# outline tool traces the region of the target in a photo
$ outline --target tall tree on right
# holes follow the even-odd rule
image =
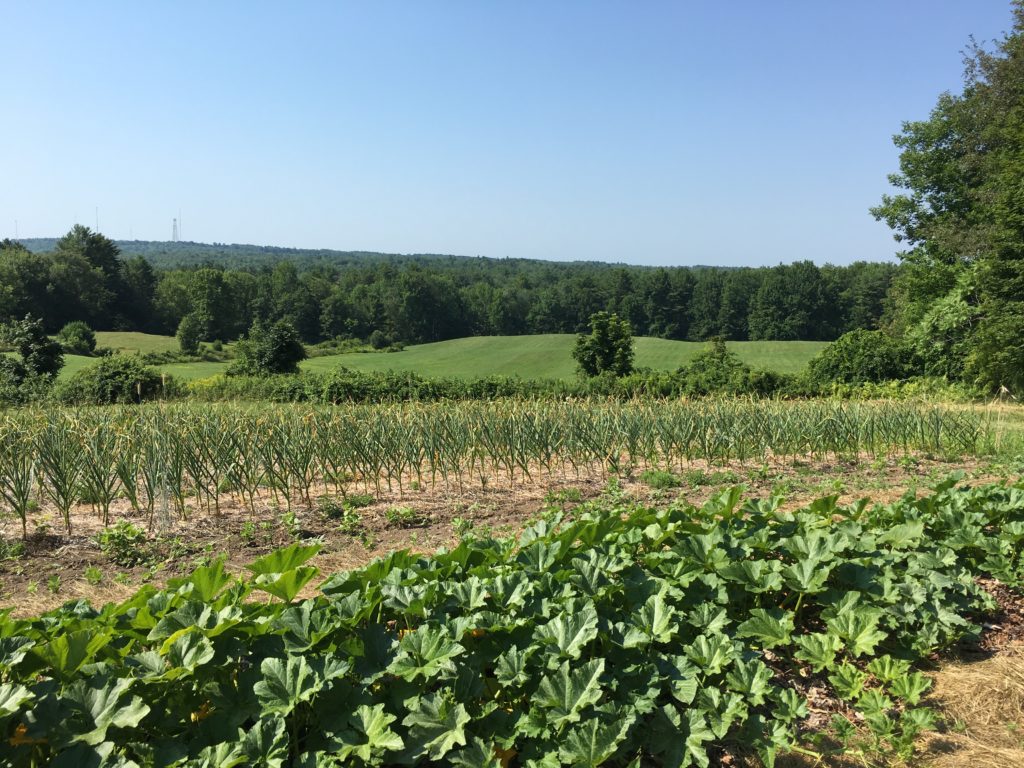
[[[993,390],[1003,386],[1024,394],[1024,1],[1013,2],[1014,28],[990,50],[973,44],[966,58],[964,90],[959,94],[943,94],[927,120],[906,123],[893,140],[901,148],[900,171],[889,178],[902,192],[886,196],[871,213],[891,226],[897,240],[909,246],[900,256],[906,267],[895,280],[890,297],[890,329],[907,337],[931,371],[960,372],[967,379]]]

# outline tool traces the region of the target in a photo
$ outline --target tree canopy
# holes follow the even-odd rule
[[[601,311],[590,317],[590,333],[578,335],[572,354],[581,373],[588,376],[607,374],[615,376],[625,376],[633,371],[634,347],[630,323],[614,314]]]
[[[1016,392],[1024,392],[1024,3],[1014,2],[1014,28],[990,50],[973,44],[966,56],[965,85],[961,94],[942,94],[927,120],[906,122],[894,141],[901,150],[899,171],[889,179],[902,192],[885,196],[872,213],[891,227],[897,240],[908,246],[901,256],[905,266],[892,287],[890,329],[910,337],[932,371],[963,376],[991,390],[1004,386]]]

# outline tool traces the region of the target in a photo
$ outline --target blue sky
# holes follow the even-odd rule
[[[898,247],[867,211],[887,189],[886,175],[898,166],[891,138],[903,120],[925,118],[940,92],[961,88],[962,52],[970,36],[990,41],[1012,26],[1009,0],[841,0],[697,2],[411,2],[11,3],[4,8],[4,45],[0,47],[0,86],[5,106],[0,128],[5,183],[0,184],[0,236],[59,236],[78,220],[114,238],[170,239],[172,220],[181,210],[184,239],[289,246],[662,264],[770,264],[808,258],[820,263],[892,258]]]

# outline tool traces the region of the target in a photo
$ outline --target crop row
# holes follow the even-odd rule
[[[982,573],[1019,588],[1023,579],[1024,486],[960,489],[950,480],[924,498],[907,497],[891,505],[838,507],[832,497],[786,512],[774,500],[747,500],[734,488],[699,508],[680,504],[660,511],[607,500],[581,507],[572,519],[554,515],[533,525],[517,540],[464,540],[453,550],[424,558],[400,551],[359,570],[333,575],[306,601],[296,597],[319,573],[308,563],[317,547],[296,544],[255,561],[246,576],[230,576],[219,561],[159,590],[149,585],[123,604],[97,609],[80,600],[36,619],[0,619],[0,765],[133,767],[450,765],[476,768],[584,766],[708,766],[714,756],[749,749],[770,767],[778,753],[798,749],[817,753],[855,751],[866,756],[908,757],[919,734],[937,723],[924,698],[932,682],[914,667],[927,655],[981,629],[976,623],[995,606],[975,581]],[[808,711],[807,689],[828,693],[839,712],[824,737],[799,738]]]
[[[184,516],[190,496],[215,515],[228,494],[253,509],[260,492],[270,492],[290,507],[296,501],[310,502],[316,488],[344,493],[354,482],[376,485],[481,482],[559,470],[581,472],[597,466],[614,471],[625,464],[671,468],[688,462],[763,461],[798,456],[881,455],[918,450],[957,455],[975,452],[986,434],[980,419],[972,413],[903,404],[745,401],[621,403],[499,401],[491,403],[327,407],[157,406],[104,409],[12,411],[0,415],[0,493],[23,522],[34,504],[48,503],[60,511],[70,531],[72,507],[87,499],[106,523],[112,502],[125,496],[133,508],[152,517],[157,509],[172,509]]]

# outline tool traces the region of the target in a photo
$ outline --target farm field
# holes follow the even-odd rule
[[[575,337],[567,333],[530,336],[476,337],[412,346],[395,353],[352,353],[312,358],[301,363],[302,370],[325,372],[340,366],[362,371],[409,371],[428,377],[478,378],[493,375],[530,378],[571,379],[577,374],[571,352]],[[826,346],[826,342],[772,341],[768,342],[729,342],[729,348],[752,367],[794,374]],[[688,342],[651,338],[636,338],[636,366],[668,371],[674,370],[707,347],[703,342]],[[137,333],[114,333],[98,332],[98,345],[112,347],[126,354],[177,350],[175,338]],[[186,381],[213,376],[224,371],[228,364],[217,362],[190,362],[159,365],[158,369]],[[61,372],[62,378],[89,364],[91,358],[69,355]]]
[[[603,764],[617,767],[638,751],[665,765],[671,727],[661,717],[684,716],[699,739],[688,743],[696,765],[783,754],[795,746],[811,765],[845,746],[880,765],[899,760],[914,743],[939,760],[951,747],[947,738],[931,752],[925,735],[946,707],[964,703],[929,696],[955,686],[963,667],[938,676],[925,656],[973,633],[972,623],[989,616],[1000,628],[982,637],[982,650],[1009,665],[1024,631],[1024,611],[1004,592],[999,601],[969,579],[974,573],[1020,580],[1019,560],[995,562],[987,552],[1012,552],[1024,490],[989,484],[971,492],[948,482],[903,498],[887,496],[896,485],[937,482],[951,465],[923,460],[894,459],[863,466],[858,462],[749,469],[695,466],[668,487],[663,476],[625,477],[598,488],[593,479],[526,494],[524,508],[490,509],[499,499],[493,486],[459,516],[400,522],[393,503],[425,509],[426,490],[317,506],[286,525],[268,515],[237,514],[215,526],[202,516],[156,538],[109,544],[102,559],[72,544],[82,578],[57,586],[64,596],[23,587],[35,610],[76,594],[122,602],[94,615],[72,603],[41,621],[18,620],[19,656],[2,647],[10,695],[5,719],[27,722],[16,745],[18,755],[92,754],[74,741],[82,722],[66,715],[82,685],[105,692],[126,713],[115,732],[100,732],[129,758],[148,745],[174,744],[198,756],[213,747],[188,714],[200,710],[213,728],[236,717],[259,725],[264,748],[294,760],[307,750],[363,746],[387,766],[401,760],[421,764],[507,749],[512,766],[565,748],[584,750],[589,731],[603,728]],[[985,515],[985,536],[940,566],[933,556]],[[252,742],[232,726],[205,757],[251,754]],[[853,590],[848,582],[868,562],[897,590]],[[334,724],[335,695],[360,690],[352,726]],[[850,484],[823,498],[813,481],[838,470]],[[1007,469],[968,460],[972,482],[990,482]],[[500,687],[464,686],[458,680],[493,668]],[[160,582],[173,573],[165,592],[147,586],[137,596],[127,574]],[[892,502],[874,507],[853,503],[865,486]],[[720,485],[742,479],[755,486],[749,497]],[[416,723],[443,721],[449,738],[435,744],[436,730]],[[55,655],[61,643],[83,645],[73,656]],[[903,601],[917,590],[926,601],[908,610]],[[726,556],[734,546],[750,552],[745,562]],[[948,607],[943,615],[929,613],[930,599]],[[371,718],[388,737],[370,738]],[[241,668],[237,686],[220,680]],[[490,717],[500,707],[515,717]],[[359,527],[343,520],[355,510]],[[666,728],[665,742],[648,738]],[[341,662],[325,668],[325,654]]]
[[[107,347],[126,354],[143,354],[153,352],[165,352],[178,351],[179,345],[176,337],[134,332],[119,332],[97,331],[95,334],[98,347]]]
[[[926,657],[955,643],[972,644],[1005,665],[1024,636],[1024,603],[1010,586],[1023,577],[1024,497],[1015,445],[1013,409],[816,401],[759,403],[727,401],[623,404],[527,402],[334,407],[169,405],[8,411],[0,415],[0,488],[10,511],[1,529],[0,604],[14,610],[0,639],[10,703],[1,719],[16,731],[19,757],[81,761],[108,742],[136,763],[142,745],[179,744],[196,764],[221,764],[263,748],[297,766],[306,750],[358,748],[381,764],[491,764],[493,749],[507,750],[510,767],[602,743],[600,765],[625,766],[638,753],[655,765],[677,763],[640,734],[692,728],[691,762],[771,759],[794,748],[812,764],[845,747],[884,765],[915,749],[926,753],[946,699],[928,698],[951,685]],[[66,712],[83,690],[97,690],[128,714],[96,744],[85,747]],[[217,732],[240,716],[213,744],[189,730],[189,712],[201,712]],[[244,671],[228,703],[225,663]],[[73,600],[116,604],[96,615]],[[11,652],[1,639],[12,632],[27,642]],[[977,747],[964,735],[956,755]],[[990,455],[998,435],[1007,452]]]
[[[571,379],[577,374],[571,354],[576,337],[570,334],[550,334],[546,335],[513,337],[477,337],[411,346],[398,353],[372,354],[347,354],[306,360],[302,368],[309,370],[327,370],[339,365],[362,371],[394,370],[414,372],[427,377],[449,376],[463,378],[476,378],[489,375],[519,376],[523,378]],[[815,355],[827,346],[827,342],[730,342],[728,347],[750,366],[795,374]],[[642,337],[635,339],[635,363],[637,367],[647,367],[658,370],[674,370],[707,347],[703,342],[688,342]]]

